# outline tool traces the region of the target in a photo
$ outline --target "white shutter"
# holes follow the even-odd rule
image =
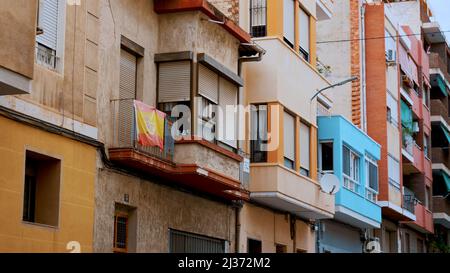
[[[235,112],[229,111],[231,112],[227,112],[227,106],[230,105],[236,106],[237,104],[238,87],[232,83],[221,77],[220,79],[219,103],[221,107],[222,111],[222,118],[219,122],[219,140],[232,147],[237,149],[237,111]]]
[[[121,146],[126,147],[132,145],[134,136],[133,123],[134,125],[134,115],[133,100],[136,96],[136,81],[137,57],[122,49],[120,59],[120,67],[119,90],[119,99],[118,132],[118,139]]]
[[[399,186],[400,182],[400,173],[399,162],[389,155],[388,158],[388,174],[389,178]]]
[[[310,18],[308,14],[301,8],[300,9],[300,16],[299,23],[300,35],[300,39],[299,44],[300,42],[300,47],[304,50],[309,54],[310,52]]]
[[[284,12],[283,16],[284,20],[283,19],[284,25],[283,23],[284,29],[284,38],[286,38],[293,46],[295,43],[295,1],[291,0],[283,0],[284,2]]]
[[[202,65],[199,65],[199,69],[198,84],[199,94],[200,94],[216,104],[218,103],[219,78],[218,74],[212,71],[206,67]]]
[[[159,64],[158,93],[158,99],[159,103],[173,102],[190,101],[191,79],[191,65],[189,61],[179,61],[177,62],[167,62]]]
[[[387,96],[387,106],[390,108],[391,112],[391,119],[396,123],[398,123],[398,102],[388,91]]]
[[[310,127],[307,125],[301,122],[300,127],[300,136],[300,163],[302,168],[308,170],[310,170]]]
[[[286,112],[284,112],[284,126],[283,124],[284,130],[284,156],[289,159],[293,161],[295,161],[295,119],[293,116]]]
[[[41,44],[51,49],[56,51],[57,47],[58,33],[58,27],[59,5],[59,0],[40,0],[39,5],[39,20],[38,25],[44,30],[43,34],[36,36],[36,41]]]

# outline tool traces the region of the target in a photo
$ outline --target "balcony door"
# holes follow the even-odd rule
[[[137,56],[121,48],[120,63],[119,94],[119,99],[118,106],[119,104],[118,117],[118,139],[120,146],[129,147],[133,145],[134,141],[134,114],[133,101],[136,97],[137,62]]]

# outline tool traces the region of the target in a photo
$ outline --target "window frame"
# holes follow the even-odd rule
[[[118,211],[116,210],[114,214],[114,232],[113,251],[115,253],[128,253],[129,245],[129,213],[124,212],[122,211]],[[125,241],[126,246],[125,248],[121,248],[116,246],[117,242],[117,217],[126,218],[126,232],[125,237],[126,243]]]
[[[267,35],[267,0],[254,0],[250,0],[249,3],[249,32],[253,38],[262,37],[268,36]],[[258,14],[263,20],[265,24],[257,25],[253,25],[254,21],[254,13]],[[259,27],[257,32],[255,31],[254,27]],[[256,6],[253,5],[254,1],[258,1],[257,2]],[[264,4],[262,6],[258,6],[259,2],[260,3]],[[258,12],[265,13],[263,14],[259,14]]]
[[[268,158],[268,152],[260,149],[256,149],[257,145],[259,146],[263,144],[268,145],[268,104],[252,104],[255,108],[251,107],[251,116],[250,120],[251,124],[250,126],[252,139],[250,139],[250,154],[252,163],[263,163],[267,162]],[[261,116],[265,116],[265,123],[266,121],[265,130],[265,135],[262,139],[260,135],[261,126],[260,121],[261,123]],[[255,153],[262,153],[262,160],[255,160]],[[255,122],[253,119],[253,112],[256,112],[256,119],[257,117],[256,125],[255,129]],[[265,107],[265,111],[260,110],[262,109],[259,107]],[[265,112],[265,115],[261,114],[261,112]],[[255,135],[257,139],[253,139]],[[254,131],[256,128],[256,134]]]
[[[361,180],[360,182],[361,176],[361,156],[346,145],[344,143],[343,148],[343,168],[342,172],[344,183],[344,187],[349,190],[356,193],[359,193],[359,188],[361,185]],[[345,171],[344,166],[344,162],[345,158],[344,157],[345,150],[346,148],[349,152],[349,170],[350,174],[346,174]],[[354,163],[357,162],[357,164]]]
[[[295,170],[296,156],[296,137],[297,131],[296,120],[296,116],[291,113],[288,111],[284,110],[283,113],[283,130],[287,129],[286,124],[286,118],[285,120],[286,115],[289,115],[293,120],[293,132],[292,130],[293,151],[294,155],[292,159],[287,157],[286,154],[286,131],[283,131],[283,142],[284,150],[283,152],[284,166],[292,170]]]
[[[365,166],[366,176],[365,174],[366,181],[365,185],[366,187],[366,191],[365,198],[372,202],[377,202],[377,198],[379,193],[379,169],[377,161],[367,154],[365,157]],[[377,187],[378,189],[376,190],[370,187],[370,166],[371,164],[375,166],[376,167],[377,179],[376,184],[377,182]]]
[[[334,141],[332,140],[327,140],[323,141],[320,141],[318,147],[318,166],[320,173],[324,174],[329,173],[334,173]],[[324,170],[323,167],[323,145],[325,144],[331,144],[332,148],[332,169],[330,170]]]
[[[311,56],[311,14],[309,14],[300,4],[299,7],[299,13],[298,17],[299,17],[298,21],[300,25],[298,30],[299,36],[299,42],[298,40],[299,48],[299,52],[302,57],[308,62],[310,62]],[[303,48],[301,45],[302,44],[301,40],[302,34],[301,35],[302,30],[300,22],[301,20],[302,13],[305,14],[308,19],[308,28],[307,26],[308,34],[308,49]]]

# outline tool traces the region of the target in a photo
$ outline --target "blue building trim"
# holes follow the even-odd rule
[[[333,142],[333,172],[338,177],[341,182],[341,189],[336,195],[336,207],[343,207],[352,212],[344,215],[343,219],[347,220],[349,224],[359,223],[364,226],[360,219],[369,219],[366,221],[362,220],[362,222],[372,223],[366,225],[371,226],[375,223],[381,223],[382,219],[380,206],[366,198],[366,179],[367,177],[365,161],[366,157],[370,157],[374,161],[380,160],[381,147],[363,131],[361,130],[352,123],[342,116],[324,116],[318,118],[318,138],[319,144],[325,142]],[[354,153],[359,156],[359,186],[356,193],[344,187],[343,160],[344,145]],[[348,220],[354,218],[355,221]]]

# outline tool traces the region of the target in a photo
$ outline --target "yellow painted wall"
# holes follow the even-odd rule
[[[94,182],[96,178],[96,148],[67,138],[46,132],[0,116],[0,215],[0,252],[68,252],[65,247],[69,241],[78,241],[81,245],[81,252],[92,252],[94,209]],[[26,149],[60,159],[62,171],[61,175],[60,194],[59,227],[54,228],[24,223],[22,219],[25,163],[25,155]]]

